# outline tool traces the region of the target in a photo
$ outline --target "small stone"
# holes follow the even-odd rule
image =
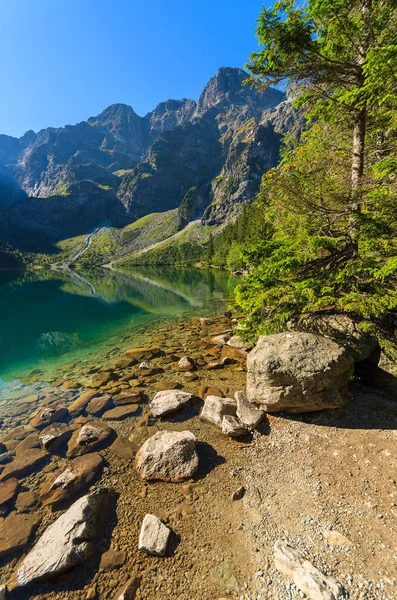
[[[204,406],[200,415],[201,419],[216,425],[221,428],[224,415],[236,416],[237,406],[236,401],[230,398],[225,398],[208,395],[205,400]]]
[[[225,345],[229,341],[230,337],[229,335],[223,334],[224,335],[219,335],[212,338],[211,341],[213,343],[219,346],[221,346]]]
[[[72,458],[104,447],[109,444],[115,437],[115,431],[100,421],[93,421],[84,425],[79,429],[74,432],[69,442],[68,447],[67,456]]]
[[[192,358],[188,356],[183,356],[179,361],[177,365],[179,370],[182,371],[188,371],[195,370],[196,368],[196,364],[193,358]]]
[[[53,452],[59,449],[69,438],[71,434],[71,429],[66,425],[61,423],[56,425],[51,425],[45,428],[39,435],[40,445],[43,450],[47,450],[49,452]]]
[[[174,389],[174,390],[161,391],[156,394],[150,403],[150,409],[153,416],[156,417],[166,416],[175,412],[183,407],[194,399],[194,395],[189,393]]]
[[[102,415],[102,419],[107,420],[118,420],[126,418],[135,414],[139,411],[139,406],[136,404],[127,404],[118,406],[106,412]]]
[[[241,391],[235,393],[235,397],[237,404],[237,417],[240,419],[241,423],[251,429],[255,429],[259,424],[265,416],[265,412],[257,408],[249,402],[245,393]]]
[[[174,431],[159,431],[145,442],[138,451],[136,457],[136,464],[137,470],[143,479],[148,480],[160,480],[177,482],[192,477],[198,469],[199,461],[196,449],[196,438],[191,432],[187,431],[180,432]]]
[[[248,429],[244,426],[241,423],[237,417],[230,415],[225,415],[222,420],[222,431],[225,435],[229,435],[231,437],[240,437],[248,434]]]
[[[244,342],[238,335],[234,335],[228,340],[227,345],[233,348],[242,349],[246,349],[248,344]]]
[[[37,506],[38,502],[38,493],[34,491],[23,492],[19,493],[15,503],[15,508],[20,512],[30,512],[34,510]]]
[[[236,501],[241,499],[244,497],[246,490],[247,489],[243,486],[240,486],[232,495],[232,501]]]
[[[105,395],[95,397],[90,401],[86,407],[86,412],[94,416],[100,416],[102,413],[111,408],[112,404],[113,404],[112,399],[109,395],[103,394]]]
[[[117,406],[121,405],[138,403],[142,401],[142,391],[129,390],[120,393],[113,397],[113,404]]]
[[[18,491],[19,485],[19,481],[15,478],[11,478],[7,480],[0,483],[0,504],[2,511],[5,507],[5,505],[11,504],[16,497]]]
[[[114,600],[134,600],[136,596],[136,593],[138,589],[140,581],[139,578],[131,578],[119,588],[114,597]]]
[[[109,446],[109,451],[121,458],[125,460],[131,460],[136,454],[137,450],[137,446],[126,438],[122,436],[118,436],[111,446]]]
[[[101,469],[104,461],[99,453],[90,453],[86,455],[80,456],[69,462],[69,464],[53,473],[48,477],[41,489],[40,494],[41,499],[44,505],[51,505],[55,506],[71,499],[89,485],[95,478]]]
[[[11,512],[0,525],[0,557],[6,556],[24,548],[41,521],[41,517],[34,515],[19,514],[15,512]]]
[[[169,538],[171,532],[169,528],[164,525],[159,518],[151,514],[147,514],[144,518],[139,538],[139,542],[138,549],[146,552],[149,554],[160,556],[164,556],[166,552]]]
[[[42,429],[53,423],[62,421],[66,416],[68,414],[68,410],[64,407],[56,408],[47,407],[39,412],[30,422],[31,427]]]
[[[3,481],[15,477],[20,479],[32,473],[44,464],[48,458],[49,455],[44,451],[37,449],[32,449],[26,451],[15,457],[13,461],[6,466],[1,474],[0,479]]]
[[[99,568],[105,571],[110,571],[119,568],[124,564],[126,559],[126,555],[124,551],[118,551],[110,549],[102,555],[100,563]]]
[[[346,546],[352,546],[353,542],[341,533],[335,530],[326,530],[324,533],[324,537],[329,543],[333,545]]]
[[[278,540],[274,547],[274,551],[275,567],[293,580],[298,589],[308,596],[312,600],[336,600],[344,594],[344,590],[340,583],[334,578],[326,576],[311,563],[301,557],[297,550],[285,542]]]
[[[74,418],[80,415],[85,409],[88,404],[92,399],[98,395],[98,391],[94,390],[89,390],[80,395],[68,408],[69,413],[73,419]]]

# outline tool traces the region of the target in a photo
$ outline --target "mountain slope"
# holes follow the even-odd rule
[[[72,126],[45,129],[37,133],[29,131],[20,139],[0,135],[0,240],[24,251],[45,252],[60,240],[89,233],[105,223],[121,229],[148,214],[180,209],[180,229],[190,221],[203,217],[203,225],[218,225],[235,216],[242,204],[251,202],[258,190],[261,175],[278,162],[281,136],[286,130],[301,129],[301,122],[282,92],[271,88],[261,94],[243,85],[246,74],[241,69],[221,68],[205,87],[197,103],[192,100],[168,100],[144,117],[137,115],[130,106],[122,104],[112,105],[97,116]]]

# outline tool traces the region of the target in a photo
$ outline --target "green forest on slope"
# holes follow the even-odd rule
[[[245,322],[245,334],[249,337],[281,331],[293,316],[324,311],[348,312],[360,322],[362,328],[377,334],[386,352],[391,349],[392,333],[395,329],[397,301],[397,70],[397,3],[392,0],[310,0],[304,5],[290,1],[281,1],[260,13],[256,34],[261,48],[249,58],[250,84],[266,87],[271,84],[287,84],[304,113],[309,127],[300,141],[285,139],[282,163],[263,176],[260,195],[243,219],[259,224],[252,243],[236,233],[227,257],[222,259],[231,266],[249,266],[249,273],[237,288],[236,303],[248,316]],[[216,259],[225,249],[222,238],[230,234],[226,230],[211,250]]]

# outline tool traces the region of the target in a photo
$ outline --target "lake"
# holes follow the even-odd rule
[[[13,272],[0,272],[0,378],[3,382],[22,377],[32,370],[41,370],[43,379],[58,369],[66,371],[69,363],[84,365],[84,361],[104,360],[109,351],[117,347],[136,346],[145,343],[145,338],[161,327],[172,326],[172,321],[195,316],[205,316],[222,311],[232,297],[237,279],[220,270],[180,269],[150,267],[136,269],[123,273],[106,269],[78,270],[48,270]]]

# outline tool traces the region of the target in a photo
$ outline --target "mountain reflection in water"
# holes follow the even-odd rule
[[[107,269],[74,270],[68,269],[0,273],[0,348],[0,377],[6,378],[11,371],[14,376],[25,369],[34,367],[40,362],[64,356],[68,358],[77,350],[107,342],[110,336],[124,335],[143,328],[151,329],[170,319],[205,314],[221,309],[232,296],[237,279],[220,270],[180,269],[147,267],[134,269],[123,273]]]

